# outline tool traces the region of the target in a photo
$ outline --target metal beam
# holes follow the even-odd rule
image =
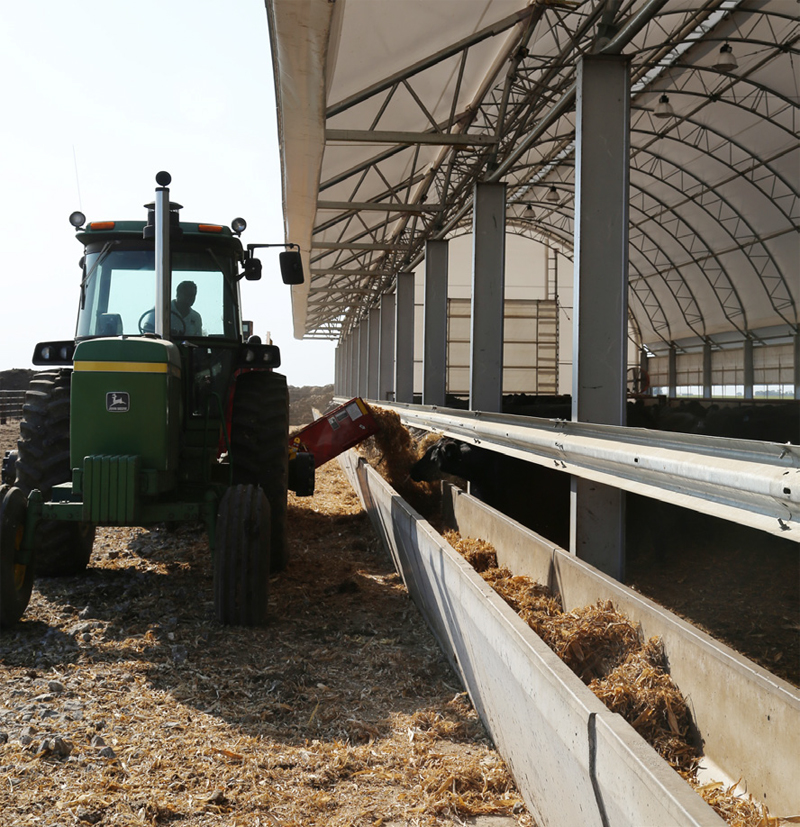
[[[476,183],[474,190],[472,294],[470,340],[470,410],[500,411],[502,404],[504,321],[506,186],[502,183]]]
[[[747,336],[744,342],[743,357],[743,393],[744,399],[751,400],[754,398],[754,378],[755,374],[754,365],[754,342],[752,336]]]
[[[396,342],[395,375],[394,384],[396,402],[413,402],[414,370],[414,300],[415,278],[414,273],[398,273],[396,289],[396,314],[395,330]]]
[[[448,241],[427,241],[426,246],[424,279],[423,366],[422,402],[426,405],[445,405],[446,391],[447,319],[448,261]]]
[[[668,389],[668,398],[673,399],[677,398],[677,347],[672,343],[669,348],[668,357],[668,375],[667,379]]]
[[[380,339],[379,372],[379,400],[394,400],[395,318],[395,294],[385,293],[380,298]]]
[[[362,319],[357,328],[358,332],[359,363],[356,395],[363,396],[367,396],[369,354],[369,331],[367,319]]]
[[[317,202],[318,210],[353,211],[368,211],[394,213],[406,213],[415,214],[440,212],[444,207],[439,204],[412,204],[385,202],[381,203],[371,202],[327,201],[321,200]]]
[[[690,434],[505,415],[393,405],[404,424],[436,432],[584,478],[759,529],[800,544],[800,446]]]
[[[379,377],[380,331],[380,309],[374,306],[369,312],[367,320],[369,345],[368,370],[366,396],[370,399],[374,400],[379,398]]]
[[[496,144],[497,140],[495,136],[484,134],[447,133],[438,131],[424,132],[389,131],[377,130],[359,130],[325,129],[325,142],[378,143],[396,145],[406,145],[471,146],[487,146]]]
[[[576,129],[575,208],[575,249],[573,323],[573,375],[572,420],[623,426],[626,413],[627,306],[628,287],[629,115],[630,100],[629,63],[626,58],[607,56],[585,56],[578,61]],[[570,551],[620,581],[625,573],[624,497],[618,489],[575,478],[572,482]]]
[[[794,331],[793,340],[793,372],[794,398],[800,400],[800,326]]]
[[[312,241],[311,249],[345,250],[378,251],[384,251],[407,252],[410,248],[407,246],[376,242],[342,242]]]
[[[439,51],[351,96],[330,106],[326,111],[326,118],[330,118],[354,106],[383,91],[387,91],[397,84],[451,57],[488,38],[503,32],[529,17],[536,9],[535,4],[520,10],[505,18]]]
[[[364,270],[337,269],[311,268],[310,273],[313,275],[350,276],[359,276],[380,277],[393,275],[390,271]]]

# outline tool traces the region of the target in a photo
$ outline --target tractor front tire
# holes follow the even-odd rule
[[[34,566],[19,564],[16,558],[22,542],[24,532],[27,498],[18,488],[1,485],[0,490],[0,628],[7,628],[15,625],[26,609],[30,599],[34,576]]]
[[[287,531],[289,401],[285,375],[266,371],[251,371],[238,376],[234,393],[231,426],[231,456],[233,484],[260,485],[269,500],[271,512],[271,572],[280,572],[286,568],[289,558]]]
[[[297,452],[294,458],[289,460],[289,488],[299,497],[313,496],[315,489],[315,462],[313,454],[309,452]]]
[[[17,486],[26,496],[34,489],[40,490],[46,500],[50,498],[53,486],[70,480],[70,388],[72,371],[67,369],[38,373],[31,382],[25,400],[18,444],[18,455],[15,465]],[[79,574],[85,570],[89,562],[96,529],[92,524],[45,521],[38,526],[35,542],[37,550],[36,574],[47,576],[59,576]]]
[[[215,537],[213,586],[216,617],[223,625],[264,626],[267,620],[270,564],[270,504],[262,489],[255,485],[235,485],[227,489],[219,506]]]

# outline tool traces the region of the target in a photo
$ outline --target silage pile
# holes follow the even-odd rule
[[[720,783],[701,784],[696,780],[700,754],[691,737],[691,715],[685,700],[669,675],[662,643],[657,637],[642,642],[636,627],[608,601],[564,612],[559,598],[546,587],[525,576],[514,576],[507,568],[498,567],[495,549],[483,539],[463,538],[456,531],[446,531],[444,537],[568,666],[610,710],[619,714],[677,771],[687,780],[715,811],[733,827],[775,827],[782,822],[749,797],[740,797]]]

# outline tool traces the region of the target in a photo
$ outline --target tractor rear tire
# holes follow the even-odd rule
[[[224,625],[255,626],[266,626],[268,607],[270,559],[270,504],[262,489],[255,485],[238,485],[228,488],[219,506],[215,536],[214,563],[214,602],[217,619]]]
[[[34,575],[34,566],[17,564],[16,558],[24,533],[27,498],[18,488],[1,485],[0,490],[0,629],[14,626],[23,614],[29,602],[32,590]]]
[[[70,390],[72,370],[65,369],[38,373],[31,382],[24,403],[16,465],[16,485],[26,496],[34,489],[40,490],[46,500],[50,498],[53,486],[71,480],[70,447]],[[79,574],[85,570],[89,561],[94,540],[95,528],[92,524],[47,521],[40,523],[36,533],[36,575],[59,576]]]
[[[286,568],[289,558],[287,535],[288,464],[289,401],[285,375],[266,371],[251,371],[238,376],[234,393],[231,426],[231,456],[233,484],[260,485],[269,500],[272,524],[270,569],[274,573],[282,571]]]

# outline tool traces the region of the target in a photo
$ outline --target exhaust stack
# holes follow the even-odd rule
[[[156,174],[156,181],[159,185],[155,195],[155,261],[156,283],[155,318],[155,333],[160,338],[169,340],[170,330],[171,274],[170,261],[170,206],[168,185],[172,182],[169,172],[162,171]]]

